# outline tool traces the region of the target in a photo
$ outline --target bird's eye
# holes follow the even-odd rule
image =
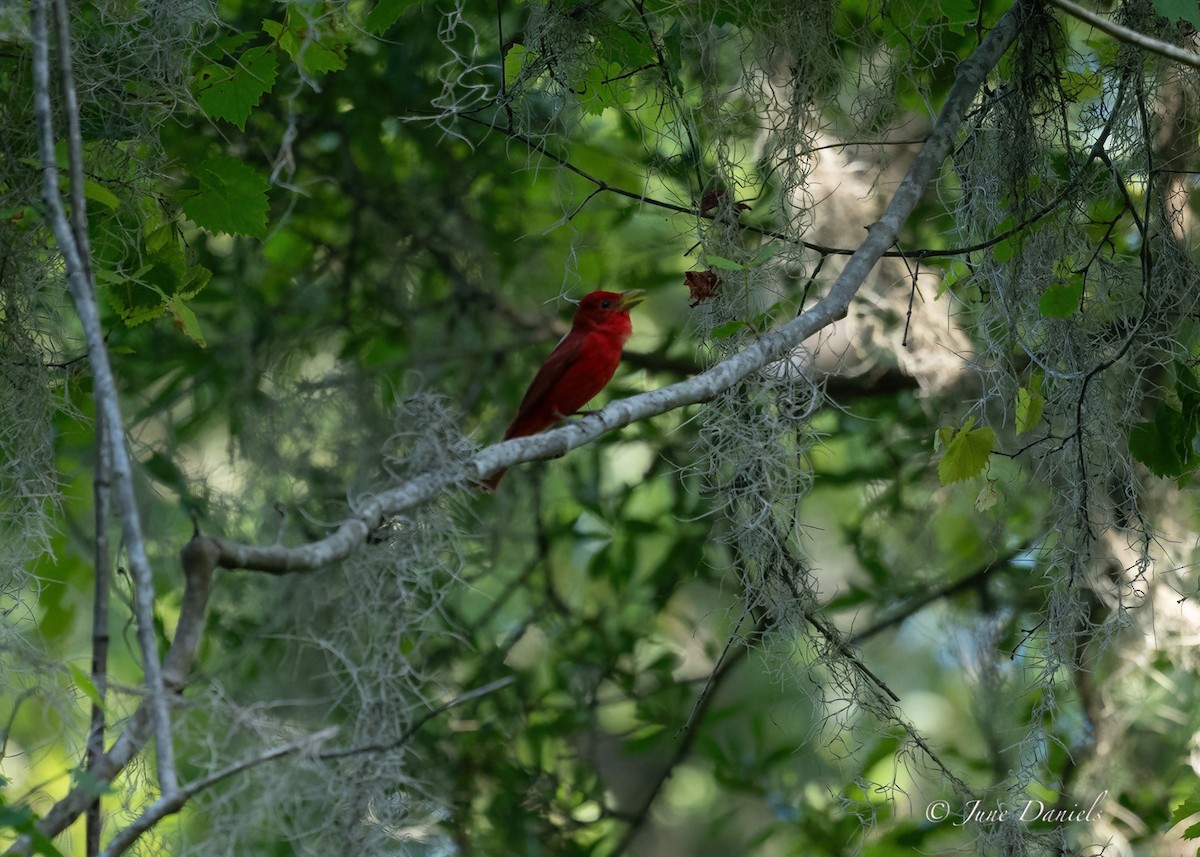
[[[611,304],[610,300],[605,299],[601,301],[600,306],[605,309],[610,308]]]

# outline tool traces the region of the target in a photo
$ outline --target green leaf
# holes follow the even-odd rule
[[[346,64],[344,47],[340,44],[330,46],[319,41],[312,40],[306,43],[302,43],[296,59],[298,65],[310,74],[319,75],[344,69]]]
[[[120,200],[114,193],[104,186],[92,180],[88,179],[84,183],[84,194],[87,199],[100,203],[111,209],[117,209],[120,205]]]
[[[236,158],[221,155],[206,160],[195,170],[200,191],[183,199],[181,204],[186,214],[200,226],[212,232],[245,235],[262,238],[266,233],[268,203],[267,196],[268,182],[261,174]]]
[[[202,266],[195,265],[188,268],[184,276],[175,289],[175,295],[182,299],[192,299],[208,284],[212,277],[212,271]]]
[[[1111,66],[1117,60],[1120,47],[1119,43],[1110,38],[1101,36],[1085,39],[1084,44],[1092,50],[1097,67]]]
[[[656,58],[655,52],[651,46],[642,42],[636,36],[615,24],[605,30],[606,37],[598,47],[609,58],[621,64],[624,71],[630,71],[653,63]]]
[[[704,257],[704,262],[708,267],[734,271],[741,271],[745,269],[745,266],[721,256],[708,255]]]
[[[987,511],[997,505],[1000,495],[996,486],[997,482],[993,479],[986,479],[983,487],[977,496],[974,505],[975,511],[981,513]]]
[[[1191,456],[1191,444],[1196,432],[1196,427],[1194,423],[1188,423],[1180,412],[1164,402],[1159,404],[1155,414],[1155,425],[1161,439],[1172,446],[1182,465],[1186,470]]]
[[[1082,277],[1077,277],[1069,285],[1057,285],[1049,287],[1043,294],[1039,300],[1039,311],[1045,318],[1068,318],[1078,310],[1083,291],[1083,284]]]
[[[98,690],[92,680],[90,676],[77,666],[73,664],[68,664],[68,668],[76,684],[80,690],[88,699],[92,704],[102,709],[104,708],[104,703]]]
[[[47,857],[64,857],[50,839],[36,829],[37,816],[26,806],[9,807],[0,800],[0,830],[7,828],[29,837],[32,844],[32,854]]]
[[[1017,236],[1010,236],[996,244],[993,248],[993,258],[995,262],[1000,263],[1008,262],[1016,253],[1019,247],[1019,242]]]
[[[1185,21],[1200,29],[1200,7],[1195,0],[1154,0],[1153,5],[1157,14],[1175,21]]]
[[[963,36],[966,32],[966,28],[977,20],[978,13],[977,4],[972,0],[941,0],[940,5],[941,10],[948,20],[948,30]]]
[[[506,84],[510,86],[518,79],[527,61],[531,55],[524,45],[515,44],[510,47],[505,58],[504,74]]]
[[[1016,434],[1020,435],[1030,431],[1041,419],[1044,408],[1045,400],[1040,391],[1040,376],[1035,376],[1038,382],[1035,386],[1032,382],[1030,387],[1022,387],[1017,391],[1015,409]]]
[[[1200,793],[1194,792],[1172,811],[1171,824],[1173,826],[1200,812]],[[1183,839],[1194,840],[1200,838],[1200,822],[1188,827],[1183,833]]]
[[[935,295],[935,300],[939,298],[961,280],[969,278],[972,272],[965,262],[956,259],[950,266],[944,275]]]
[[[284,23],[268,19],[263,20],[262,29],[276,41],[302,69],[311,74],[323,74],[330,71],[338,71],[345,67],[344,47],[336,39],[336,34],[324,33],[314,27],[293,7],[288,10]]]
[[[175,326],[202,348],[206,347],[206,341],[201,330],[198,320],[193,311],[179,294],[175,294],[167,302],[166,307],[173,315]]]
[[[742,329],[749,326],[748,322],[738,319],[720,325],[713,329],[711,336],[715,340],[721,340],[731,337]]]
[[[972,478],[980,474],[985,468],[995,440],[993,429],[986,427],[972,429],[974,418],[969,418],[961,429],[955,432],[948,443],[938,467],[939,481],[944,485]],[[943,436],[940,430],[938,436]]]
[[[1154,422],[1137,423],[1131,430],[1128,443],[1131,454],[1148,468],[1154,475],[1165,478],[1177,477],[1185,473],[1185,461],[1181,458],[1176,441],[1176,432],[1171,426],[1171,418],[1162,412],[1178,413],[1162,404]]]
[[[365,28],[370,32],[376,35],[381,35],[389,29],[404,13],[411,6],[416,5],[419,0],[380,0],[366,17],[365,22]]]
[[[1175,375],[1175,391],[1181,405],[1184,422],[1196,427],[1200,415],[1200,382],[1191,368],[1181,361],[1176,361],[1174,365]]]
[[[599,115],[608,107],[619,107],[630,102],[635,91],[624,81],[617,80],[624,72],[623,66],[615,62],[602,61],[587,70],[582,79],[581,105],[588,114]]]
[[[217,64],[204,66],[193,81],[193,91],[200,106],[206,115],[215,120],[229,121],[243,131],[251,111],[272,88],[277,77],[277,57],[268,45],[247,50],[233,68]]]
[[[747,265],[752,268],[758,267],[764,264],[780,252],[782,248],[780,244],[772,242],[761,247]]]
[[[1073,100],[1080,101],[1098,97],[1102,94],[1103,77],[1097,73],[1089,71],[1069,71],[1063,74],[1062,84],[1064,91],[1068,92]]]
[[[115,793],[111,783],[98,777],[87,769],[76,769],[71,774],[72,788],[78,788],[86,794],[96,797]]]
[[[671,70],[677,73],[682,68],[682,44],[683,38],[680,20],[675,19],[671,26],[663,36],[662,41],[666,61]]]

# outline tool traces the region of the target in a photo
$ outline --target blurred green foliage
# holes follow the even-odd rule
[[[696,121],[694,140],[676,133],[680,107],[736,110],[737,91],[716,108],[704,100],[741,71],[693,51],[700,26],[759,38],[776,4],[620,2],[549,4],[316,3],[224,0],[213,32],[187,69],[185,105],[143,142],[89,116],[89,209],[93,262],[147,513],[164,645],[179,610],[174,556],[196,519],[205,532],[261,542],[318,539],[359,496],[419,469],[404,443],[429,427],[395,419],[404,403],[433,392],[442,416],[480,446],[497,440],[536,367],[566,327],[564,301],[596,287],[646,289],[628,359],[602,400],[675,381],[699,369],[697,329],[682,274],[696,266],[696,214],[716,130]],[[393,832],[404,853],[501,855],[940,854],[971,847],[977,828],[926,819],[929,801],[958,798],[900,731],[841,698],[834,655],[802,629],[775,630],[743,602],[737,551],[723,537],[722,503],[694,474],[703,405],[628,427],[560,460],[516,467],[496,496],[460,495],[439,506],[464,522],[453,573],[432,579],[422,622],[395,630],[400,604],[355,616],[361,634],[397,633],[430,685],[468,690],[509,674],[516,683],[429,721],[410,740],[420,779],[440,807],[426,825]],[[877,388],[870,374],[848,379],[842,402],[815,415],[811,491],[794,513],[826,610],[900,699],[899,711],[969,786],[984,795],[1006,783],[1026,721],[1042,716],[1037,629],[1045,606],[1037,554],[1050,497],[1029,466],[990,454],[1012,437],[976,423],[962,389]],[[9,793],[35,789],[30,810],[0,804],[0,832],[24,832],[63,783],[39,785],[78,767],[89,637],[92,428],[88,371],[73,363],[56,374],[55,466],[64,494],[28,630],[46,656],[41,675],[0,689]],[[815,86],[832,129],[887,129],[939,102],[1001,4],[825,2],[835,64]],[[1067,682],[1043,754],[1047,793],[1090,803],[1092,787],[1145,825],[1118,825],[1131,843],[1150,848],[1195,776],[1181,764],[1197,731],[1194,675],[1170,659],[1152,669],[1178,691],[1129,719],[1114,782],[1075,779],[1093,749],[1091,693],[1118,669],[1117,653],[1100,647]],[[323,634],[336,609],[298,619],[278,606],[323,582],[221,573],[190,699],[218,689],[251,705],[270,690],[296,724],[352,723],[354,700],[337,697],[338,678],[292,643]],[[1179,476],[1195,465],[1196,376],[1180,363],[1171,396],[1129,438],[1132,451],[1158,475]],[[751,336],[802,309],[804,276],[790,275],[768,302],[716,327],[714,340]],[[544,138],[507,127],[502,93],[536,79],[577,96],[570,110],[527,93]],[[954,212],[931,193],[905,230],[904,245],[942,249]],[[110,680],[136,687],[140,675],[118,574]],[[744,223],[780,229],[770,170],[749,162],[745,183],[759,195]],[[561,14],[578,26],[578,41],[552,48],[523,39],[532,14]],[[887,49],[918,74],[864,83],[853,76],[857,56]],[[208,725],[201,705],[183,710],[182,758],[200,776]],[[1043,315],[1063,320],[1078,312],[1084,280],[1074,273],[1041,296]],[[743,259],[706,256],[722,276],[771,266],[778,244],[747,242]],[[1042,415],[1042,375],[1035,373],[1015,397],[1017,435],[1033,430]],[[284,820],[255,831],[257,854],[308,854]],[[895,85],[864,120],[857,87]],[[189,836],[202,842],[212,818],[202,808],[183,814]],[[69,320],[54,335],[65,358],[80,356]],[[947,292],[966,296],[970,269],[959,260]],[[77,688],[72,705],[47,701],[55,682]],[[991,248],[996,263],[1019,255],[1016,238]],[[1089,826],[1067,828],[1070,846],[1096,841]],[[10,91],[25,86],[8,56],[0,60]],[[10,229],[37,213],[5,202]],[[745,117],[737,142],[752,149],[757,130]],[[120,785],[136,804],[145,787],[134,779]],[[640,193],[685,210],[642,204]],[[433,703],[413,697],[416,716]]]

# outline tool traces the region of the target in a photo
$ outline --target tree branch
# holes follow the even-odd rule
[[[707,401],[787,354],[806,339],[844,317],[868,273],[891,246],[928,185],[951,150],[957,131],[986,76],[1013,42],[1025,18],[1025,0],[1017,0],[975,52],[960,65],[958,74],[929,136],[878,222],[869,227],[867,238],[854,253],[826,295],[811,308],[778,329],[766,333],[741,352],[688,380],[611,403],[600,411],[542,434],[500,442],[483,450],[465,462],[427,472],[364,501],[354,517],[347,519],[327,538],[302,546],[257,546],[214,538],[220,552],[219,565],[276,574],[313,570],[345,557],[388,517],[428,501],[454,487],[469,487],[501,469],[529,461],[555,458],[626,425],[679,408]]]
[[[90,770],[103,753],[106,721],[105,708],[108,679],[107,670],[109,639],[109,591],[111,568],[108,533],[111,510],[111,454],[107,439],[108,434],[102,414],[98,413],[95,420],[97,461],[94,479],[95,516],[91,678],[97,698],[93,701],[85,762],[86,769]],[[99,850],[102,827],[101,799],[98,795],[87,811],[85,845],[87,857],[93,857]]]
[[[328,727],[317,732],[272,749],[261,754],[232,764],[208,776],[179,788],[171,794],[161,797],[152,804],[135,820],[115,835],[98,857],[119,857],[145,832],[168,816],[179,812],[190,798],[224,780],[264,763],[305,750],[334,736],[338,731],[337,727]]]
[[[1050,0],[1051,3],[1076,18],[1096,28],[1118,40],[1192,67],[1200,70],[1200,54],[1187,50],[1151,37],[1105,18],[1069,0]]]
[[[50,97],[50,39],[46,24],[46,0],[34,0],[30,21],[33,37],[33,105],[38,134],[38,147],[42,165],[42,199],[46,206],[46,216],[67,266],[67,280],[87,345],[94,379],[96,410],[103,415],[112,458],[112,477],[134,584],[134,613],[137,618],[137,635],[154,722],[159,787],[165,795],[175,790],[175,755],[171,746],[171,722],[154,633],[154,578],[146,552],[125,439],[116,383],[109,360],[85,248],[77,240],[58,193],[58,166],[54,150],[54,120]],[[72,163],[84,163],[77,116],[74,122],[68,121],[67,145]],[[70,62],[70,36],[58,48],[65,64]],[[73,94],[67,98],[68,112],[75,105]],[[71,89],[71,80],[63,80],[64,88]],[[60,32],[68,32],[65,20],[60,26]]]

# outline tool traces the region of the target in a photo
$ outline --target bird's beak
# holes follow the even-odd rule
[[[645,300],[646,296],[645,292],[640,289],[633,289],[620,292],[620,299],[618,305],[621,309],[627,310],[639,304]]]

